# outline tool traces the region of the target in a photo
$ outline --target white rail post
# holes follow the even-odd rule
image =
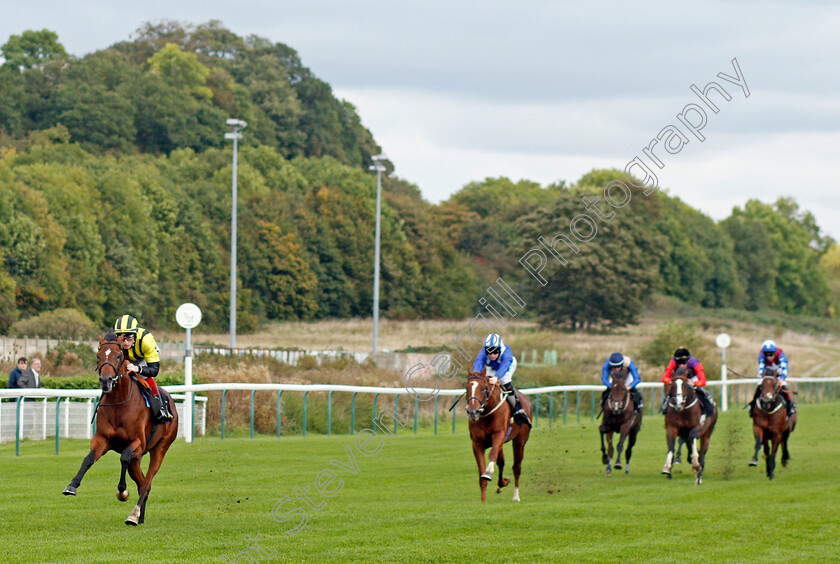
[[[731,337],[725,333],[720,333],[716,339],[716,344],[722,350],[721,379],[721,385],[722,389],[721,394],[721,401],[722,411],[726,412],[728,408],[728,392],[727,379],[726,356],[726,349],[731,343]]]

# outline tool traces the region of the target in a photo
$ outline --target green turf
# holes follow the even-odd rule
[[[689,466],[678,466],[670,482],[659,473],[665,458],[662,416],[646,417],[629,474],[617,472],[610,478],[603,476],[596,425],[588,424],[536,428],[526,449],[520,503],[511,501],[512,487],[480,504],[476,469],[463,420],[454,436],[448,427],[439,435],[404,433],[388,440],[376,456],[363,457],[352,446],[359,469],[356,476],[330,466],[331,459],[347,460],[345,445],[352,444],[352,436],[269,437],[201,440],[193,445],[176,442],[154,484],[144,525],[135,529],[122,524],[137,498],[134,488],[129,503],[119,503],[115,496],[119,462],[116,453],[109,453],[90,470],[74,499],[59,493],[74,475],[88,449],[87,441],[62,440],[61,456],[55,456],[53,442],[23,442],[20,457],[14,457],[14,443],[0,446],[2,562],[220,562],[223,553],[232,560],[247,547],[244,535],[262,535],[260,546],[275,553],[272,561],[403,562],[699,562],[838,561],[837,535],[840,530],[840,450],[837,445],[840,403],[800,407],[800,423],[791,441],[792,461],[787,468],[778,467],[775,481],[767,481],[762,467],[748,468],[752,447],[750,420],[743,410],[723,414],[713,436],[703,485],[695,487]],[[316,474],[324,468],[333,468],[345,485],[337,495],[326,499],[310,489],[313,503],[326,502],[322,511],[308,510],[309,522],[296,536],[285,534],[298,520],[279,523],[272,519],[271,509],[282,496],[293,495],[292,488],[313,485]],[[256,562],[266,561],[252,552]]]

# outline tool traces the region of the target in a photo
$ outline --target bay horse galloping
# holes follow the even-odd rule
[[[158,471],[168,449],[177,436],[178,426],[178,413],[172,408],[173,419],[165,423],[156,424],[140,390],[140,383],[132,381],[127,369],[128,360],[122,346],[123,338],[110,331],[104,337],[100,336],[97,354],[99,382],[103,393],[96,417],[96,433],[91,442],[91,450],[85,458],[78,473],[64,490],[62,494],[74,496],[86,472],[102,455],[111,450],[119,453],[122,466],[117,496],[120,501],[126,501],[129,497],[125,481],[126,470],[137,485],[139,498],[136,505],[126,520],[126,525],[144,524],[145,508],[153,478]],[[151,455],[148,471],[144,477],[140,462],[147,451]],[[161,393],[175,407],[168,393],[161,389]]]
[[[675,443],[678,437],[688,445],[693,469],[696,476],[694,483],[698,485],[702,483],[702,474],[705,464],[705,455],[707,451],[711,435],[714,429],[718,414],[716,405],[711,416],[705,417],[702,413],[702,409],[697,394],[689,382],[689,372],[685,366],[680,366],[675,372],[667,389],[667,410],[665,415],[666,438],[668,446],[666,461],[661,473],[667,475],[668,479],[672,478],[671,470],[674,457]],[[698,448],[698,439],[700,443]]]
[[[775,370],[765,369],[764,375],[759,385],[759,394],[753,405],[750,413],[753,420],[753,428],[756,441],[754,455],[749,465],[755,467],[758,463],[758,453],[763,444],[766,463],[766,471],[768,479],[772,480],[774,476],[776,451],[782,446],[782,465],[786,466],[790,457],[787,444],[789,436],[795,428],[797,419],[797,413],[788,416],[782,396],[782,382],[777,379]]]
[[[621,458],[625,439],[628,439],[625,473],[629,473],[629,466],[632,453],[642,422],[642,411],[637,411],[624,377],[618,370],[612,380],[604,410],[603,421],[599,428],[601,439],[602,462],[606,465],[605,476],[611,476],[613,455],[613,446],[612,437],[613,433],[620,433],[620,438],[617,446],[614,468],[622,469]],[[605,448],[605,435],[608,449]]]
[[[519,483],[524,449],[530,433],[530,425],[513,422],[510,404],[502,395],[502,391],[498,382],[491,384],[483,369],[482,372],[469,372],[466,387],[467,402],[466,407],[469,418],[469,428],[474,454],[478,467],[482,503],[486,501],[487,484],[492,480],[495,468],[498,464],[499,474],[497,493],[511,481],[503,476],[504,464],[503,443],[512,441],[514,457],[513,470],[515,481],[513,500],[520,501],[519,492]],[[527,397],[517,391],[518,397],[530,420],[532,417],[532,407]],[[489,463],[485,465],[485,451],[490,447]]]

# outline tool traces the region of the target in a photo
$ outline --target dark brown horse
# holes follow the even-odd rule
[[[599,428],[601,439],[602,461],[606,466],[605,475],[610,476],[612,471],[613,449],[612,437],[613,433],[619,433],[620,437],[617,446],[614,468],[622,469],[621,458],[625,439],[628,439],[626,455],[625,473],[629,473],[629,466],[632,453],[642,421],[642,411],[637,412],[629,390],[626,386],[625,378],[618,370],[613,377],[606,403],[605,402],[603,421]],[[605,448],[605,435],[608,448]]]
[[[138,486],[138,502],[126,520],[127,525],[143,524],[145,519],[145,507],[151,487],[151,482],[158,470],[168,449],[177,436],[178,426],[178,415],[168,393],[161,389],[161,395],[169,399],[174,418],[165,424],[155,424],[137,383],[128,375],[127,366],[128,362],[122,347],[123,338],[109,332],[104,338],[100,336],[97,355],[99,380],[103,394],[96,418],[96,433],[91,442],[91,450],[82,463],[80,470],[63,492],[64,495],[75,495],[86,472],[103,454],[110,450],[120,453],[122,468],[116,497],[122,502],[129,498],[125,478],[126,470]],[[141,469],[140,460],[147,451],[150,455],[149,467],[145,477]]]
[[[766,371],[759,385],[759,394],[751,410],[751,416],[753,420],[753,428],[756,441],[754,455],[749,465],[755,467],[758,463],[758,453],[763,444],[766,463],[766,469],[767,477],[772,480],[774,476],[776,451],[782,446],[782,465],[786,466],[790,456],[788,450],[788,438],[795,428],[797,419],[796,412],[788,417],[784,401],[782,397],[782,382],[777,379],[774,371]]]
[[[486,501],[487,484],[492,480],[495,468],[498,464],[499,474],[497,493],[511,481],[503,476],[504,462],[503,443],[513,441],[514,460],[513,469],[515,480],[513,500],[520,501],[519,492],[519,483],[524,449],[530,433],[530,425],[517,423],[512,420],[512,413],[509,403],[502,397],[501,388],[498,383],[491,384],[484,372],[469,372],[466,387],[467,402],[466,407],[469,418],[469,429],[474,453],[478,468],[482,502]],[[525,396],[517,391],[521,403],[529,418],[532,418],[531,404]],[[489,463],[485,465],[485,451],[490,447]]]
[[[696,475],[695,484],[702,484],[702,474],[705,464],[705,456],[718,414],[716,405],[712,415],[708,417],[702,416],[702,409],[697,395],[689,381],[689,373],[686,367],[680,366],[675,372],[666,392],[668,400],[665,416],[666,438],[668,446],[668,451],[662,473],[672,479],[671,468],[674,457],[675,443],[678,437],[688,445],[693,469]],[[698,439],[700,443],[698,448]]]

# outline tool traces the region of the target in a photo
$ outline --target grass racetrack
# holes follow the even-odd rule
[[[792,459],[786,469],[778,461],[775,480],[767,481],[762,460],[757,468],[747,467],[753,451],[751,420],[743,409],[722,414],[711,440],[703,484],[695,487],[690,464],[676,465],[673,481],[659,474],[665,459],[663,416],[646,416],[628,475],[621,470],[604,477],[596,422],[549,427],[544,418],[526,446],[520,503],[511,501],[512,485],[496,496],[488,487],[488,503],[480,503],[477,472],[462,413],[455,436],[448,427],[435,437],[427,428],[415,437],[408,428],[393,438],[384,437],[382,450],[373,456],[361,456],[352,436],[265,437],[198,440],[194,445],[175,442],[155,480],[147,507],[146,524],[135,529],[122,524],[138,497],[130,482],[131,500],[121,504],[115,497],[119,466],[119,455],[109,452],[88,472],[75,498],[60,495],[89,449],[88,441],[62,440],[60,457],[54,454],[54,442],[24,442],[17,458],[13,443],[0,446],[2,562],[221,562],[222,553],[232,562],[295,561],[384,562],[699,562],[838,561],[837,538],[840,527],[840,449],[837,444],[840,404],[800,405],[798,426],[789,443]],[[293,494],[308,487],[309,500],[321,510],[306,509],[309,521],[294,537],[285,533],[300,522],[296,516],[282,523],[272,519],[272,508],[284,495],[292,498],[277,513],[278,517],[305,504]],[[327,499],[315,491],[315,476],[325,469],[333,469],[338,477],[324,489],[333,491],[343,479],[343,488]],[[356,475],[329,464],[333,458],[351,467],[347,444],[355,456]],[[257,540],[265,555],[247,547],[246,535]],[[508,477],[512,460],[510,445],[506,445]]]

